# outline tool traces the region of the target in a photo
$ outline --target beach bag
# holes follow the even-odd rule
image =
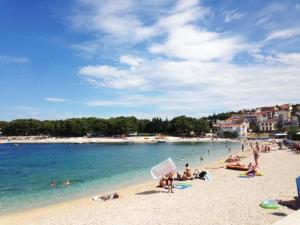
[[[171,158],[169,158],[159,164],[153,167],[152,167],[151,171],[150,171],[153,178],[155,179],[159,179],[171,172],[175,171],[176,169],[175,163],[173,162]]]
[[[199,179],[203,179],[204,180],[207,173],[206,171],[203,171],[199,173],[198,177]]]

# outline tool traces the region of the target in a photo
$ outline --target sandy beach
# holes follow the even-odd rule
[[[134,143],[138,143],[153,144],[166,142],[167,143],[180,143],[201,142],[208,142],[212,141],[217,142],[221,142],[230,141],[237,142],[238,140],[231,139],[215,138],[212,139],[208,137],[202,138],[193,137],[189,138],[185,137],[185,138],[170,136],[143,136],[121,137],[75,137],[65,138],[67,137],[61,138],[50,137],[30,136],[16,136],[14,137],[3,137],[0,139],[0,143],[10,143],[14,144],[31,143],[36,143],[47,144],[56,143],[54,144],[63,143],[86,144],[90,143],[101,144],[110,143],[114,144],[118,143],[123,144]]]
[[[204,169],[219,166],[219,162],[215,162],[198,169],[210,171],[214,180],[206,181],[196,179],[186,182],[192,184],[191,188],[184,190],[174,189],[174,194],[168,193],[163,189],[155,187],[158,182],[152,181],[116,191],[121,195],[120,199],[108,201],[91,201],[92,196],[32,210],[3,216],[0,217],[0,225],[63,225],[122,224],[191,224],[232,225],[236,224],[251,225],[269,225],[294,211],[283,206],[276,210],[269,210],[261,208],[259,204],[262,200],[271,199],[291,200],[296,194],[296,188],[295,179],[299,174],[300,169],[299,156],[290,151],[282,150],[277,150],[270,153],[261,153],[259,158],[260,166],[260,171],[264,173],[263,177],[245,178],[239,178],[240,171],[227,170],[223,168],[215,169]],[[247,163],[254,160],[250,150],[243,153],[248,156],[241,161]]]

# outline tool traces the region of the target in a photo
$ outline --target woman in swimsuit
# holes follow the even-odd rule
[[[253,153],[254,153],[254,160],[257,167],[258,165],[258,160],[259,156],[258,151],[255,150]]]

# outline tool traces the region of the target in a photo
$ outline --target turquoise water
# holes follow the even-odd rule
[[[174,144],[84,144],[80,145],[72,144],[21,144],[17,146],[10,144],[0,144],[0,214],[3,214],[36,207],[94,194],[103,191],[112,191],[114,189],[152,179],[150,172],[151,167],[159,163],[169,157],[171,157],[179,169],[183,168],[185,163],[189,162],[192,167],[223,157],[228,154],[228,148],[240,148],[240,144],[227,142],[221,143],[208,143]],[[62,184],[65,179],[70,179],[73,184],[65,188]],[[57,188],[50,188],[50,180],[55,180],[57,184]],[[205,159],[200,161],[200,156]],[[210,148],[210,154],[207,153]]]

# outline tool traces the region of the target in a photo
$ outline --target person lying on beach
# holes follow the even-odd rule
[[[119,194],[117,193],[113,193],[111,194],[103,195],[99,197],[99,195],[96,195],[91,198],[93,199],[91,200],[96,201],[100,199],[104,201],[115,199],[119,198]]]
[[[240,159],[239,157],[235,157],[231,155],[229,155],[231,156],[224,161],[227,163],[237,162],[241,160]]]
[[[99,198],[102,199],[104,201],[115,199],[119,198],[119,194],[117,193],[111,193],[113,194],[104,195]]]

